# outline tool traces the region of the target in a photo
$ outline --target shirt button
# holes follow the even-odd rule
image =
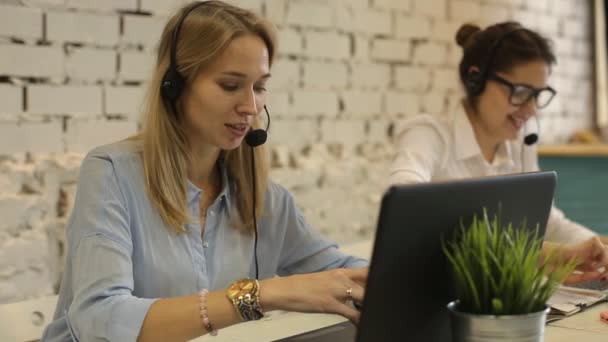
[[[208,242],[206,241],[203,242],[203,247],[206,248],[208,247]]]
[[[209,212],[210,216],[215,216],[215,211],[214,210],[210,210]]]

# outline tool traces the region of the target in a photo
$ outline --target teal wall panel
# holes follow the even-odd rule
[[[569,218],[586,226],[602,234],[608,235],[608,157],[573,157],[569,156],[559,157],[541,156],[539,162],[541,170],[555,170],[558,176],[555,203],[558,208],[562,209]]]

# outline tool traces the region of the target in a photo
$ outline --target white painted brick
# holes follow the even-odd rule
[[[269,20],[274,24],[278,26],[284,25],[286,17],[287,9],[286,4],[287,6],[287,1],[283,0],[265,0],[265,17]]]
[[[411,47],[409,41],[401,41],[389,39],[374,39],[372,42],[371,55],[374,60],[381,61],[406,62],[410,60],[410,53]]]
[[[335,1],[330,3],[333,5],[333,10],[335,14],[335,26],[339,31],[344,32],[353,32],[357,31],[357,23],[355,17],[355,11],[357,10],[348,4],[341,1]]]
[[[27,112],[39,114],[62,114],[85,115],[102,114],[102,92],[101,88],[94,86],[59,86],[37,85],[31,85],[27,87]]]
[[[538,17],[539,33],[547,37],[555,37],[559,34],[560,28],[560,23],[557,19],[556,21],[554,16],[549,14],[539,14]]]
[[[554,48],[554,52],[561,58],[564,56],[573,56],[573,52],[575,51],[575,40],[570,38],[556,37],[552,39]],[[558,64],[561,61],[557,60]]]
[[[426,17],[412,17],[402,15],[397,17],[396,22],[396,34],[398,38],[413,38],[417,39],[422,38],[429,38],[431,34],[431,20]]]
[[[437,68],[432,71],[432,89],[442,91],[453,91],[459,89],[458,74],[456,70],[451,69],[441,69]]]
[[[368,117],[382,112],[382,94],[378,92],[360,91],[346,91],[341,94],[341,96],[344,108],[343,112],[349,115],[354,116]]]
[[[319,3],[308,0],[300,0],[298,1],[292,1],[288,3],[287,17],[286,20],[288,24],[293,25],[306,27],[329,28],[333,26],[333,14],[331,9],[327,4]]]
[[[344,6],[347,6],[354,9],[367,8],[369,7],[369,0],[332,0],[329,2],[334,3],[341,3],[343,7]]]
[[[458,21],[435,21],[432,27],[432,38],[435,40],[448,43],[452,46],[456,46],[455,39],[456,33],[462,24],[462,22]]]
[[[140,44],[152,48],[156,48],[167,18],[155,16],[128,15],[124,15],[122,19],[123,21],[123,27],[122,42],[132,44]]]
[[[334,62],[330,63],[326,62],[319,62],[312,61],[304,63],[303,83],[306,88],[317,89],[341,89],[346,87],[348,83],[348,73],[347,66],[343,63],[338,63]]]
[[[413,7],[415,15],[421,15],[439,19],[445,19],[447,12],[447,0],[413,0]]]
[[[303,53],[303,38],[302,34],[294,29],[290,28],[285,28],[278,31],[278,53],[283,54],[293,54],[298,55]]]
[[[590,32],[590,23],[581,21],[574,19],[566,19],[564,23],[564,33],[566,37],[571,37],[576,39],[580,39],[588,37]]]
[[[120,79],[130,81],[147,81],[151,76],[155,63],[155,56],[150,52],[126,51],[120,53],[120,73],[119,71]]]
[[[446,102],[446,98],[443,92],[430,92],[422,96],[422,112],[432,114],[445,115]]]
[[[184,4],[188,1],[185,0],[140,0],[140,10],[146,12],[157,13],[161,15],[173,14]]]
[[[19,45],[0,45],[0,74],[15,76],[38,77],[43,77],[58,78],[62,76],[64,72],[63,61],[63,51],[58,47],[38,47]]]
[[[4,36],[20,38],[29,38],[38,39],[42,38],[43,29],[42,28],[43,21],[42,12],[40,9],[35,8],[0,5],[0,36]]]
[[[428,65],[432,66],[441,65],[445,64],[447,60],[447,53],[448,55],[447,47],[443,44],[428,42],[430,43],[421,43],[414,47],[414,53],[413,61],[418,64],[423,65]]]
[[[350,57],[350,39],[345,35],[329,32],[308,32],[305,36],[306,42],[306,46],[305,50],[307,55],[311,57],[316,57],[334,59],[345,59]]]
[[[23,97],[23,91],[22,87],[14,86],[6,84],[0,84],[0,113],[6,113],[10,114],[15,113],[21,113],[23,108],[22,109]]]
[[[381,11],[366,9],[354,9],[354,18],[356,30],[367,34],[374,34],[387,35],[391,34],[392,18],[391,13],[387,11]]]
[[[24,170],[23,164],[18,164],[11,162],[5,161],[0,164],[0,193],[11,194],[16,194],[21,192],[26,174]]]
[[[464,21],[462,22],[477,20],[480,16],[481,12],[481,8],[480,3],[469,0],[452,0],[448,2],[450,14],[450,19],[458,21]]]
[[[481,4],[481,11],[479,21],[482,25],[487,26],[495,23],[502,22],[509,20],[511,14],[508,6],[503,6],[491,4]],[[454,35],[455,35],[455,30]]]
[[[258,14],[262,14],[262,6],[263,0],[226,0],[226,2],[232,5],[252,11]]]
[[[116,67],[117,57],[116,52],[112,50],[85,48],[78,48],[71,51],[66,58],[66,71],[69,79],[90,81],[105,80],[111,80],[115,78],[117,73],[117,65]]]
[[[270,93],[267,99],[267,107],[270,114],[273,118],[284,117],[288,115],[290,111],[289,93],[284,91],[274,91]],[[273,123],[274,126],[274,120]]]
[[[62,126],[61,122],[38,123],[32,122],[17,125],[9,123],[0,123],[0,155],[7,155],[26,152],[37,153],[56,153],[63,152],[62,137]]]
[[[389,137],[388,132],[391,122],[387,120],[373,120],[369,122],[369,130],[367,136],[369,142],[380,142],[389,143]]]
[[[372,0],[372,6],[376,8],[393,10],[409,12],[411,10],[412,4],[411,0]]]
[[[299,62],[286,59],[278,59],[272,67],[272,77],[268,83],[270,89],[274,89],[291,88],[298,86],[300,82],[300,67]]]
[[[46,13],[46,30],[47,40],[64,42],[62,41],[88,43],[98,45],[114,45],[118,42],[119,32],[119,17],[116,15],[101,15],[78,12],[55,12],[51,11]]]
[[[574,46],[573,53],[574,51],[574,56],[579,58],[586,59],[590,61],[593,55],[593,43],[587,40],[575,40],[574,42]]]
[[[285,187],[291,191],[296,191],[308,188],[315,187],[321,177],[321,170],[311,169],[283,168],[279,169],[274,169],[270,171],[270,176],[273,181]]]
[[[400,89],[408,91],[422,92],[426,92],[429,88],[430,84],[431,76],[430,70],[417,67],[407,66],[397,66],[395,72],[395,86]]]
[[[448,52],[448,56],[447,65],[456,68],[458,67],[463,56],[463,49],[455,44],[449,46]]]
[[[338,99],[335,93],[326,91],[298,89],[293,92],[293,103],[290,112],[296,115],[320,115],[332,117],[336,116],[338,111]]]
[[[355,36],[354,46],[353,59],[359,61],[369,61],[370,59],[370,41],[365,37],[357,36],[356,38]]]
[[[125,121],[104,121],[100,120],[90,121],[83,121],[75,120],[68,122],[67,130],[65,134],[66,151],[83,153],[88,151],[97,146],[106,144],[124,139],[136,133],[137,128],[135,122]]]
[[[133,11],[137,10],[137,0],[106,0],[102,1],[94,0],[65,0],[67,8],[83,9],[99,11],[110,12],[118,10],[122,10]]]
[[[549,10],[550,8],[550,1],[548,0],[536,0],[534,1],[526,1],[525,4],[528,9],[533,10],[539,12],[545,12]]]
[[[143,102],[144,93],[145,91],[143,87],[127,86],[107,86],[104,88],[105,94],[104,98],[105,104],[105,114],[126,114],[130,121],[139,121]]]
[[[310,119],[306,120],[286,119],[273,121],[270,134],[269,135],[269,142],[274,146],[288,146],[292,148],[300,148],[311,144],[319,139],[319,127],[315,120]]]
[[[360,64],[353,64],[351,68],[351,78],[353,87],[365,89],[381,89],[386,87],[389,85],[391,77],[391,70],[389,65],[368,63],[362,63]]]
[[[321,126],[321,141],[325,143],[341,143],[351,147],[361,143],[365,140],[365,122],[362,120],[357,120],[353,119],[349,120],[326,120],[328,119],[322,121]]]
[[[524,0],[485,0],[487,3],[501,5],[510,6],[514,8],[519,7],[523,4]],[[565,0],[568,1],[570,0]]]
[[[421,101],[420,95],[411,93],[406,93],[393,91],[389,91],[385,93],[385,103],[386,113],[393,115],[402,114],[406,116],[412,116],[420,113]]]
[[[521,10],[516,10],[512,12],[512,19],[521,23],[525,23],[526,28],[534,30],[538,30],[539,22],[536,13],[531,12],[523,10],[519,9]]]

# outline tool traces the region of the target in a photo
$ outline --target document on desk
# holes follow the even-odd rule
[[[608,301],[608,294],[594,290],[583,289],[565,286],[560,286],[547,303],[552,308],[547,318],[547,322],[558,320],[572,315],[593,305],[604,301]]]

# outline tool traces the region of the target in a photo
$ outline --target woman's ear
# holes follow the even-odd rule
[[[480,68],[475,65],[471,65],[467,71],[468,74],[475,73],[476,73],[480,72]]]

